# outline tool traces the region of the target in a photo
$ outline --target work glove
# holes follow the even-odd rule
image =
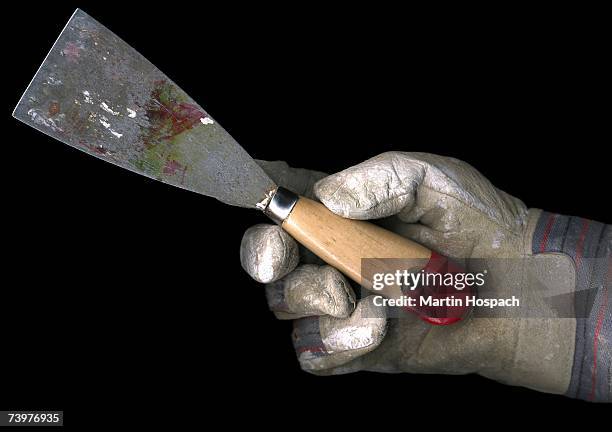
[[[467,270],[485,270],[487,280],[481,296],[492,298],[517,296],[523,304],[515,312],[505,308],[477,308],[460,322],[447,326],[435,326],[408,312],[397,318],[388,318],[389,310],[377,305],[376,293],[356,296],[349,282],[339,271],[321,262],[277,225],[260,224],[250,228],[243,237],[240,253],[242,266],[255,280],[264,284],[269,307],[279,319],[294,319],[293,339],[300,365],[306,371],[321,375],[338,374],[360,371],[459,374],[476,373],[504,383],[595,401],[611,401],[610,377],[612,320],[610,314],[610,252],[612,248],[612,231],[609,225],[547,213],[537,209],[529,209],[519,200],[496,188],[473,167],[457,159],[424,153],[389,152],[330,176],[319,172],[292,168],[283,162],[258,162],[276,183],[298,194],[321,201],[329,210],[345,218],[370,220],[421,244],[442,255],[463,261]]]

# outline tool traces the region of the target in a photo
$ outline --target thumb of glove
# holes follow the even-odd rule
[[[322,203],[333,212],[343,217],[353,219],[374,219],[386,217],[399,213],[403,209],[413,207],[416,197],[416,190],[425,177],[425,165],[404,157],[399,153],[392,152],[382,154],[338,173],[324,178],[316,183],[314,187],[315,194]]]

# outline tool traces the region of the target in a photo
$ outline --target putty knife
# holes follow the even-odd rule
[[[185,93],[152,64],[114,34],[78,8],[69,20],[26,90],[13,113],[17,119],[62,142],[94,156],[148,177],[215,198],[230,205],[260,209],[297,240],[325,261],[366,288],[371,288],[371,281],[361,277],[361,258],[400,258],[415,259],[419,269],[432,260],[432,252],[423,246],[370,223],[342,218],[334,214],[321,204],[277,186],[233,138],[208,114]],[[422,318],[434,324],[447,324],[459,320],[458,316],[431,316],[415,310]],[[400,288],[391,288],[383,293],[389,297],[402,296]]]

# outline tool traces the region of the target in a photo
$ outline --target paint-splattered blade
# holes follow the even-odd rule
[[[78,8],[65,27],[19,102],[13,114],[18,119],[52,137],[97,157],[143,175],[216,198],[226,203],[246,207],[256,207],[276,185],[227,132],[184,92],[142,56],[110,31]]]

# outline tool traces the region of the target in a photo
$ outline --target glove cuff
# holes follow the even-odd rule
[[[530,210],[530,223],[533,227],[531,240],[531,254],[554,253],[564,254],[573,260],[576,273],[576,284],[574,300],[576,313],[575,338],[575,345],[571,378],[566,394],[571,397],[600,402],[612,402],[612,297],[610,293],[612,268],[612,226],[582,218],[565,216],[538,210]]]

